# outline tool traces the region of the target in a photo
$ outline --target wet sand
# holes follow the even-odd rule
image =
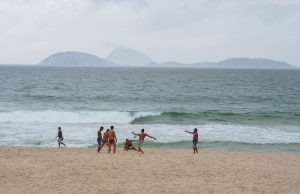
[[[0,147],[0,193],[300,193],[300,153],[282,153],[240,152],[200,150],[198,155],[194,155],[191,150],[171,149],[145,149],[145,155],[140,155],[134,151],[126,152],[119,148],[116,155],[108,155],[106,149],[102,150],[100,154],[96,153],[96,148],[35,148],[13,147]]]

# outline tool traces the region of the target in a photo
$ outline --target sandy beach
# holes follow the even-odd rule
[[[0,193],[300,193],[300,153],[276,153],[242,152],[200,150],[198,155],[192,154],[191,150],[169,149],[145,149],[146,154],[141,156],[135,151],[124,152],[119,148],[116,155],[108,155],[106,149],[97,154],[96,149],[90,148],[34,148],[12,147],[0,147]]]

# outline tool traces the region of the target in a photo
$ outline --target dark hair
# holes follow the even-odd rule
[[[58,127],[59,130],[61,130],[61,127]]]
[[[102,127],[101,125],[100,129],[104,129],[103,125]]]
[[[115,126],[111,126],[110,129],[113,129],[114,127]]]
[[[105,131],[108,132],[110,130],[108,129]]]
[[[141,132],[144,132],[144,129],[141,129]]]
[[[197,132],[197,128],[194,128],[194,132]]]

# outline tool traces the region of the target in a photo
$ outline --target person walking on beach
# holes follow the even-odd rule
[[[108,130],[109,142],[109,149],[108,151],[110,155],[111,150],[111,146],[113,146],[113,151],[115,155],[116,149],[117,138],[114,130],[114,126],[111,126],[109,132]]]
[[[104,128],[102,127],[104,126],[101,126],[98,131],[97,134],[98,138],[97,136],[98,149],[97,152],[99,153],[102,147],[102,132]]]
[[[144,129],[141,129],[141,133],[136,133],[132,131],[132,134],[136,136],[139,136],[138,148],[138,152],[141,152],[143,155],[144,153],[142,149],[142,146],[144,142],[144,140],[146,136],[155,140],[156,140],[156,138],[151,136],[144,132]]]
[[[64,144],[63,141],[64,139],[62,133],[61,127],[58,127],[58,135],[55,137],[58,138],[58,147],[60,147],[60,144],[64,145],[65,148],[66,146],[65,142]]]
[[[193,146],[194,154],[197,153],[198,153],[197,147],[198,141],[198,137],[197,128],[194,128],[194,131],[192,132],[185,130],[185,132],[192,134],[193,134],[193,138],[192,143],[193,141]]]

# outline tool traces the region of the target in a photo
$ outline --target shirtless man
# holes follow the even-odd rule
[[[131,150],[139,151],[133,146],[132,142],[134,141],[138,141],[136,140],[132,140],[126,139],[126,141],[124,145],[124,151],[127,151],[133,149]]]
[[[113,151],[115,155],[116,149],[117,137],[116,137],[114,129],[114,126],[111,126],[109,132],[108,130],[109,142],[109,149],[108,151],[110,155],[111,150],[111,146],[113,146]]]
[[[151,136],[144,132],[144,129],[141,129],[141,133],[136,133],[132,131],[132,134],[136,136],[139,136],[138,152],[142,152],[140,153],[144,154],[143,150],[141,149],[142,145],[144,142],[144,140],[146,136],[151,138],[155,140],[156,140],[156,138]]]
[[[104,126],[101,126],[97,133],[98,138],[97,136],[98,149],[97,152],[99,153],[102,147],[102,132],[104,128],[102,127]]]
[[[107,129],[106,132],[104,132],[102,140],[102,142],[100,150],[104,147],[102,146],[106,146],[105,145],[109,147],[109,141],[108,143],[109,139],[109,133],[108,135],[109,129]]]
[[[198,153],[197,146],[198,142],[198,138],[197,127],[196,129],[195,127],[194,132],[190,132],[186,130],[184,131],[191,134],[193,134],[193,138],[192,143],[193,141],[193,146],[194,154],[197,153]]]

